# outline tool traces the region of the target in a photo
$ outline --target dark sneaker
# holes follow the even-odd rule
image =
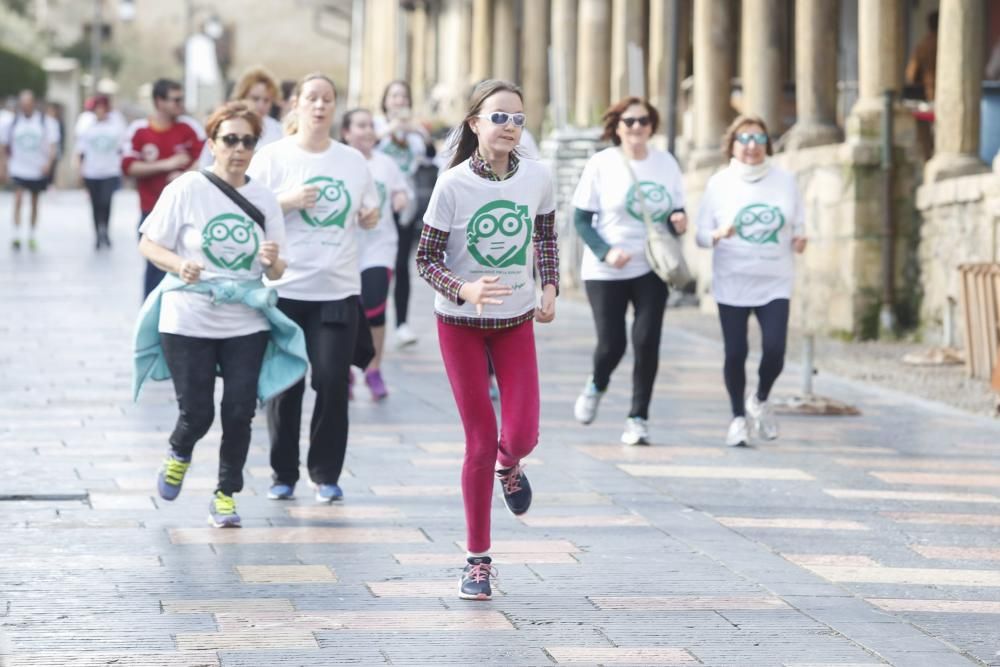
[[[171,452],[164,461],[157,477],[157,487],[160,497],[169,501],[176,499],[181,490],[184,477],[191,464],[191,458],[184,459]]]
[[[532,490],[520,464],[518,464],[511,468],[497,470],[496,475],[501,484],[505,503],[509,511],[515,515],[525,514],[530,507],[532,499]]]
[[[268,492],[268,498],[274,500],[288,500],[294,498],[294,484],[291,485],[278,482],[272,485]]]
[[[13,239],[11,244],[13,250],[17,251],[21,249],[21,243],[20,239]]]
[[[218,528],[236,528],[241,526],[241,520],[236,511],[236,505],[233,497],[225,494],[221,491],[216,491],[214,496],[210,504],[210,509],[209,522]]]
[[[468,600],[491,600],[492,594],[490,579],[497,576],[497,571],[491,564],[491,559],[488,555],[481,557],[469,557],[461,579],[459,597]]]
[[[339,501],[343,499],[343,493],[341,488],[336,484],[318,484],[316,487],[316,493],[315,497],[317,502],[326,503],[331,503],[335,501]]]

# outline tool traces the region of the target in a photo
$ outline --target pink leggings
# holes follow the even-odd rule
[[[540,405],[537,363],[532,320],[508,329],[495,330],[448,324],[438,321],[438,336],[443,359],[465,432],[466,448],[461,479],[467,526],[467,549],[474,553],[488,552],[490,545],[490,525],[496,461],[504,468],[514,466],[534,449],[538,439]],[[492,360],[500,393],[501,409],[501,425],[499,438],[496,418],[490,397],[487,353]]]

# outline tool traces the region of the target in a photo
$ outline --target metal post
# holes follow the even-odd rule
[[[102,29],[103,25],[102,8],[103,0],[94,0],[93,5],[94,11],[91,28],[91,75],[92,79],[91,90],[93,93],[97,92],[98,83],[101,77],[102,63]]]
[[[896,238],[893,205],[893,124],[894,90],[885,90],[883,98],[881,157],[880,166],[883,178],[882,189],[883,238],[882,247],[882,285],[883,289],[879,317],[879,335],[891,335],[895,332],[896,324],[894,305],[895,242]]]
[[[678,95],[678,75],[679,45],[680,33],[679,29],[680,15],[680,0],[668,0],[670,16],[670,40],[668,54],[668,71],[666,97],[666,134],[668,151],[672,154],[676,154],[677,111]]]

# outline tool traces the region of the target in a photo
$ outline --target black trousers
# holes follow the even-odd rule
[[[634,357],[632,384],[632,401],[629,417],[647,418],[658,366],[662,324],[668,293],[667,285],[651,271],[643,276],[626,280],[585,280],[585,289],[592,309],[597,335],[597,345],[593,357],[593,379],[598,389],[603,391],[610,382],[610,376],[623,357],[627,347],[626,328],[626,313],[629,303],[633,305],[634,317],[631,333]]]
[[[307,466],[311,480],[317,484],[338,484],[345,459],[348,433],[348,378],[357,341],[361,313],[357,296],[331,301],[305,301],[279,298],[278,308],[303,329],[311,368],[311,385],[317,394],[311,422]],[[301,381],[267,403],[267,410],[271,448],[270,459],[274,483],[295,484],[299,478],[300,450],[299,445],[305,380]]]
[[[745,365],[748,355],[748,323],[751,312],[755,314],[761,329],[762,341],[762,356],[758,371],[757,399],[765,401],[783,368],[787,337],[789,314],[789,299],[776,299],[763,306],[753,307],[741,307],[718,304],[725,349],[724,378],[734,417],[745,416],[745,396],[746,378]]]
[[[414,243],[418,237],[419,227],[419,218],[415,218],[409,225],[400,225],[399,217],[397,214],[394,218],[399,235],[395,268],[395,282],[393,295],[394,299],[397,327],[407,322],[409,297],[411,289],[410,282],[410,260]]]
[[[90,197],[95,231],[99,232],[103,228],[107,228],[110,219],[111,205],[113,195],[120,185],[120,179],[115,177],[100,179],[84,179],[85,185]]]
[[[223,380],[223,394],[220,411],[222,430],[217,489],[230,496],[243,489],[243,473],[251,438],[251,423],[255,412],[258,380],[270,332],[264,331],[247,335],[224,339],[209,339],[162,333],[160,337],[165,359],[172,376],[179,410],[178,420],[169,440],[172,450],[179,456],[190,458],[196,443],[209,431],[214,419],[214,388],[217,369]]]

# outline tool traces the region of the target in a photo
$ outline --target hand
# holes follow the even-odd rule
[[[183,260],[180,265],[177,273],[181,280],[188,284],[195,284],[200,278],[200,274],[204,267],[201,263],[193,260]]]
[[[320,192],[320,188],[315,185],[304,185],[298,189],[293,191],[289,197],[289,201],[294,208],[299,209],[310,209],[316,206]]]
[[[630,261],[631,255],[626,251],[617,247],[612,247],[605,256],[604,262],[615,268],[622,268]]]
[[[555,315],[556,289],[554,285],[546,284],[543,288],[540,304],[535,310],[535,320],[540,323],[548,323],[554,321]]]
[[[802,236],[794,236],[792,240],[793,249],[796,254],[801,254],[805,251],[807,243],[807,238]]]
[[[712,232],[713,245],[716,244],[723,239],[732,237],[736,232],[734,224],[729,224],[724,227],[718,228]]]
[[[397,191],[392,196],[391,203],[393,211],[397,213],[405,209],[409,201],[409,200],[405,192],[401,191]]]
[[[274,241],[263,241],[257,255],[262,266],[267,267],[271,267],[278,258],[279,254],[279,244]]]
[[[477,314],[482,316],[484,305],[501,305],[503,301],[499,297],[512,294],[512,288],[506,285],[498,284],[499,276],[485,276],[476,281],[464,283],[459,291],[459,295],[464,301],[475,304]]]
[[[669,219],[678,235],[683,234],[686,232],[688,225],[688,219],[686,213],[680,211],[672,213]]]
[[[366,209],[362,208],[359,213],[358,221],[359,225],[362,229],[371,229],[377,226],[380,216],[380,210],[377,208]]]

